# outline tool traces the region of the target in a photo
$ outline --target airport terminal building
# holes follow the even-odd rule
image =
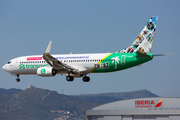
[[[180,98],[167,98],[158,97],[154,98],[143,98],[124,100],[118,101],[102,105],[99,106],[86,111],[86,116],[87,120],[180,120]]]

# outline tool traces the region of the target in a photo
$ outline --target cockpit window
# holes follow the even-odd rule
[[[10,64],[12,62],[10,61],[6,64]]]

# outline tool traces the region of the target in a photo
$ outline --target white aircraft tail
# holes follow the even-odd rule
[[[149,21],[147,23],[143,29],[140,33],[138,37],[135,40],[131,46],[124,50],[119,51],[119,52],[126,53],[133,53],[137,52],[144,53],[150,53],[151,51],[153,41],[154,33],[155,35],[156,26],[158,18],[159,17],[151,17]]]

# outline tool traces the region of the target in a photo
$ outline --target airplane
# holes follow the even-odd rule
[[[43,55],[39,55],[25,56],[15,58],[11,60],[6,64],[2,67],[3,70],[13,75],[17,75],[16,81],[19,82],[20,80],[19,76],[22,75],[27,75],[34,74],[43,77],[47,77],[54,76],[57,74],[65,75],[66,76],[66,80],[71,82],[72,81],[77,77],[82,77],[82,78],[84,82],[89,82],[91,78],[87,76],[87,74],[94,73],[100,73],[113,72],[122,70],[130,68],[136,66],[140,66],[140,65],[153,59],[154,56],[159,56],[170,55],[168,54],[153,55],[151,52],[152,45],[155,32],[157,23],[158,17],[151,17],[143,29],[135,40],[132,44],[132,45],[125,49],[112,53],[105,53],[83,54],[60,54],[52,55],[50,54],[51,44],[52,42],[50,41]]]

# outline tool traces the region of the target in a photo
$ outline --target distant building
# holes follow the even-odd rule
[[[32,85],[29,85],[28,88],[37,88]]]
[[[87,120],[180,120],[180,98],[165,98],[158,97],[154,98],[146,98],[123,100],[110,103],[102,105],[99,106],[86,111],[86,116]]]

